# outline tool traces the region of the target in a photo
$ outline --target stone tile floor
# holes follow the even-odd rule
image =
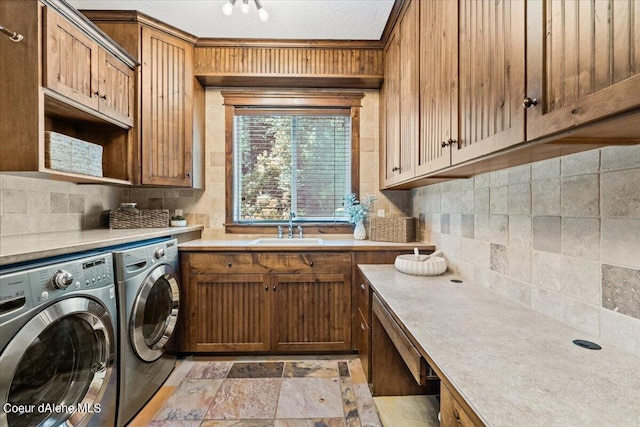
[[[225,427],[229,426],[262,427],[270,426],[277,427],[338,427],[380,427],[380,422],[359,359],[353,355],[338,356],[312,356],[218,357],[212,358],[196,357],[179,360],[170,377],[154,397],[130,424],[131,427],[145,426],[162,427]]]

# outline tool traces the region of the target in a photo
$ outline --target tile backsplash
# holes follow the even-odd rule
[[[425,219],[419,223],[422,240],[435,243],[445,254],[450,267],[479,284],[588,333],[596,335],[640,356],[640,146],[608,147],[480,175],[468,179],[451,181],[411,190],[412,214]]]
[[[100,213],[106,210],[117,208],[121,202],[128,201],[130,189],[103,185],[79,185],[66,182],[8,174],[0,174],[0,235],[15,235],[54,231],[66,231],[98,228],[100,223]]]

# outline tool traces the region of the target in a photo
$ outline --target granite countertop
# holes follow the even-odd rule
[[[483,421],[490,426],[623,426],[640,425],[640,358],[600,339],[580,331],[468,281],[458,284],[449,281],[456,276],[419,277],[402,274],[390,265],[359,265],[361,269],[383,301],[393,312],[418,345],[422,355],[430,358]],[[586,339],[600,344],[603,349],[597,351],[580,348],[571,342],[576,339]]]
[[[167,236],[178,236],[182,234],[201,231],[204,226],[199,225],[195,226],[158,228],[122,229],[99,229],[40,233],[0,237],[0,265],[5,265],[48,257],[90,250],[148,239]]]
[[[412,251],[414,247],[418,247],[422,251],[434,251],[436,246],[430,243],[420,242],[397,243],[362,240],[347,239],[343,237],[329,236],[324,235],[320,237],[324,240],[322,245],[310,245],[306,244],[300,245],[295,244],[295,238],[290,240],[291,245],[268,245],[264,244],[256,245],[251,243],[256,239],[240,239],[232,240],[220,239],[212,240],[200,239],[194,240],[180,244],[180,250],[187,252],[230,251],[280,251],[284,252],[289,251],[324,251],[347,250],[363,251],[378,250],[391,250],[398,249]],[[284,241],[289,241],[285,237]]]

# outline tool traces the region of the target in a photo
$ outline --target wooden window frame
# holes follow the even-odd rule
[[[247,90],[245,91],[222,91],[225,113],[225,233],[230,234],[238,233],[247,234],[270,234],[275,233],[276,226],[272,224],[238,224],[233,222],[233,154],[234,132],[235,107],[311,108],[315,107],[324,108],[350,108],[352,141],[351,146],[352,165],[351,174],[351,190],[359,198],[360,116],[361,101],[364,96],[363,92],[336,91],[280,91]],[[352,224],[318,223],[304,223],[305,232],[315,234],[348,234],[353,232]]]

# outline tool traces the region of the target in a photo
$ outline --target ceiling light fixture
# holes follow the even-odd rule
[[[269,14],[262,6],[259,0],[241,0],[241,11],[245,14],[249,13],[250,9],[250,1],[252,1],[256,6],[260,20],[266,22],[269,18]],[[232,15],[234,6],[235,6],[237,0],[227,0],[222,9],[224,14],[228,16]]]

